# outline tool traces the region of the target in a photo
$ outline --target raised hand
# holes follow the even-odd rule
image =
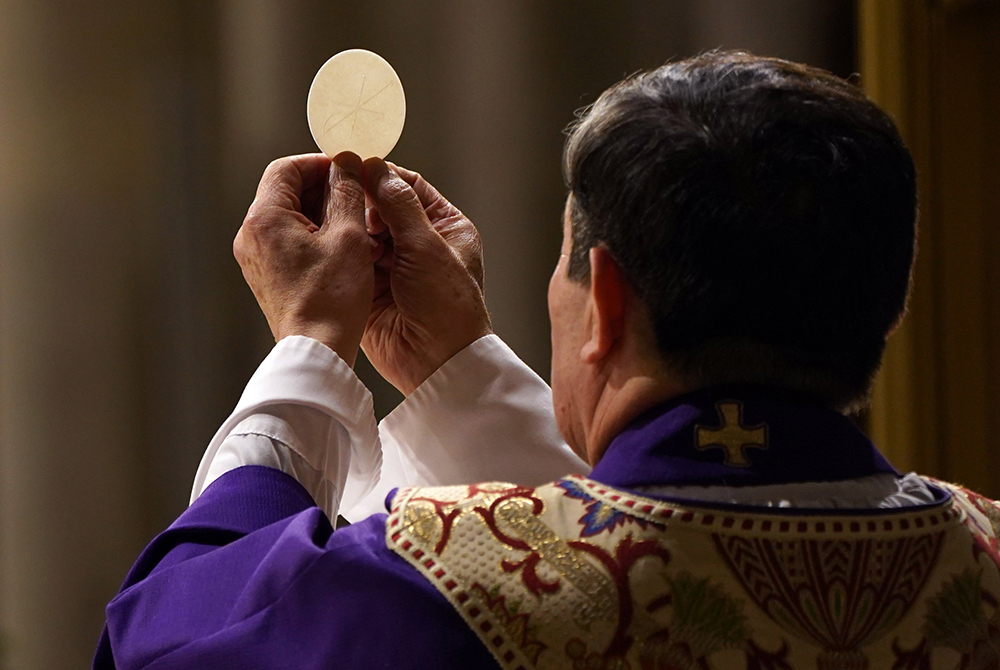
[[[375,296],[361,345],[366,355],[382,376],[405,394],[409,394],[446,361],[477,339],[492,332],[483,292],[482,247],[478,233],[470,221],[418,174],[375,158],[364,162],[364,186],[370,205],[367,216],[368,232],[381,242],[375,267]]]
[[[333,161],[321,154],[300,155],[275,160],[264,172],[256,196],[234,241],[234,254],[266,318],[276,341],[290,335],[306,335],[325,343],[352,367],[372,305],[374,277],[372,244],[365,227],[365,197],[361,182],[362,162],[355,154],[341,153]]]

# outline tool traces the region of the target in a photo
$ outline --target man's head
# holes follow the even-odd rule
[[[628,78],[606,91],[572,128],[565,148],[564,169],[568,187],[566,256],[553,279],[553,385],[558,404],[572,396],[585,373],[568,369],[580,365],[606,365],[611,359],[584,360],[569,340],[566,320],[581,322],[593,302],[595,262],[613,265],[622,279],[630,329],[649,330],[651,362],[686,388],[728,383],[761,383],[810,393],[832,407],[847,411],[864,405],[887,338],[904,311],[914,250],[916,207],[915,173],[912,159],[891,120],[855,87],[823,71],[777,59],[727,52],[713,52]],[[577,285],[577,315],[563,305],[573,292],[569,284]]]

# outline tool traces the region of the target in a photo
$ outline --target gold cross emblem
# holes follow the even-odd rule
[[[742,427],[742,403],[733,401],[715,403],[722,425],[717,428],[709,428],[699,425],[695,426],[695,445],[699,451],[711,448],[721,448],[725,450],[725,465],[737,467],[748,467],[752,464],[745,454],[745,449],[751,447],[762,449],[768,449],[767,424],[746,427]]]

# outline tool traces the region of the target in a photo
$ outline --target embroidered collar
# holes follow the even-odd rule
[[[749,486],[818,481],[835,481],[888,473],[900,476],[863,433],[848,418],[808,398],[776,389],[748,386],[709,387],[672,400],[642,414],[613,440],[589,478],[617,488],[630,489],[654,485]]]

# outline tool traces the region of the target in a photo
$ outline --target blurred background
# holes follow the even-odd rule
[[[366,47],[394,64],[407,90],[407,124],[392,159],[421,172],[479,225],[486,249],[488,299],[497,332],[542,376],[548,375],[549,347],[545,287],[558,253],[564,189],[559,168],[564,126],[605,88],[629,73],[713,47],[739,48],[811,63],[851,77],[895,115],[920,165],[922,196],[921,252],[911,314],[893,341],[866,425],[901,469],[915,468],[999,495],[996,335],[1000,334],[1000,275],[997,210],[998,10],[989,0],[434,0],[372,3],[308,0],[165,0],[68,3],[49,0],[0,0],[0,668],[42,670],[88,666],[103,620],[103,610],[141,548],[183,510],[201,452],[273,341],[231,254],[231,243],[266,163],[278,156],[315,150],[304,118],[306,96],[313,74],[328,57],[345,48]],[[362,361],[358,372],[374,392],[380,417],[400,400]]]

